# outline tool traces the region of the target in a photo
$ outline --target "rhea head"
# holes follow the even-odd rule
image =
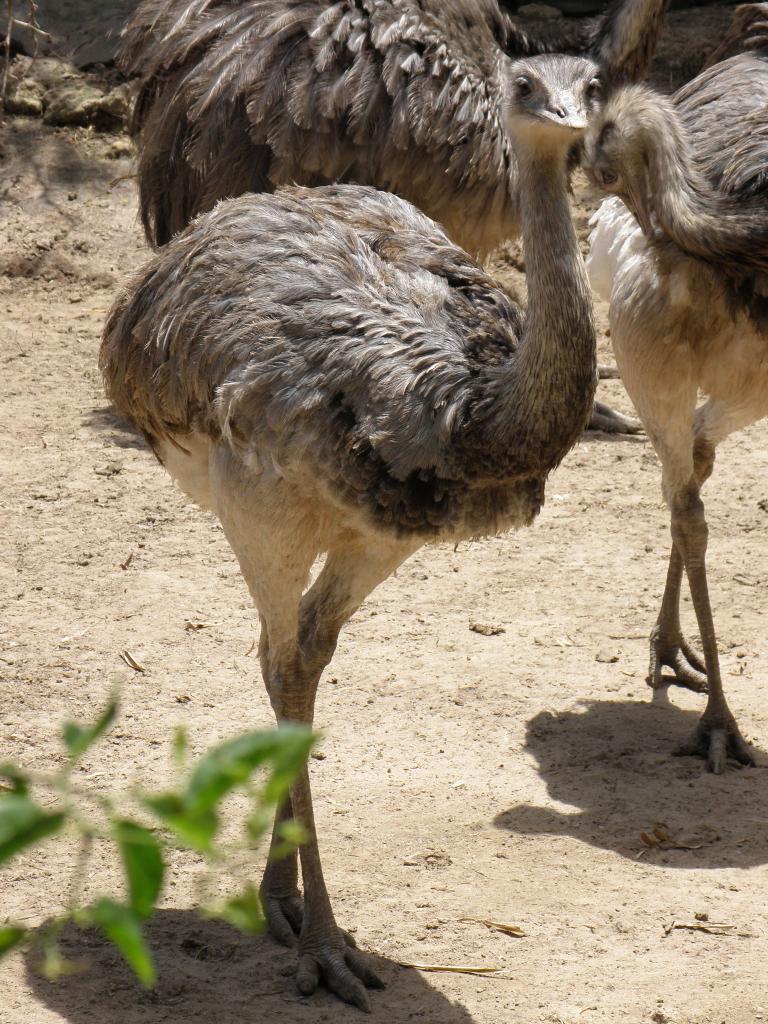
[[[686,149],[682,130],[670,100],[641,85],[630,85],[617,91],[590,125],[585,137],[583,162],[586,173],[596,185],[606,192],[619,196],[633,212],[648,235],[653,229],[649,206],[649,198],[653,183],[651,168],[654,159],[663,147],[673,154],[677,163],[684,164]]]
[[[579,141],[593,118],[599,111],[601,103],[601,84],[597,65],[586,58],[555,54],[531,57],[509,62],[506,71],[506,86],[503,110],[510,133],[517,142],[536,149],[569,147]]]

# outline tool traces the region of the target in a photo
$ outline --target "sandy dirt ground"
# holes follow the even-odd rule
[[[759,766],[711,777],[698,761],[669,756],[695,722],[702,701],[678,690],[668,706],[652,704],[645,682],[648,632],[661,596],[669,538],[656,458],[645,439],[586,436],[550,480],[546,507],[532,530],[480,542],[423,549],[375,593],[349,625],[321,689],[317,714],[324,757],[311,763],[326,872],[339,920],[376,959],[388,988],[373,995],[373,1022],[440,1024],[748,1024],[768,1020],[768,817],[765,611],[768,579],[768,427],[762,423],[724,444],[707,495],[711,534],[710,575],[727,691]],[[2,126],[0,340],[0,719],[2,754],[43,770],[61,763],[57,726],[67,717],[90,719],[104,700],[115,672],[123,677],[123,713],[118,726],[78,771],[84,785],[160,784],[170,770],[168,735],[175,724],[188,728],[194,749],[271,720],[253,649],[257,629],[248,596],[219,527],[180,495],[138,437],[112,415],[104,399],[96,359],[101,323],[118,286],[145,256],[136,211],[130,159],[106,160],[111,138],[84,131],[57,131],[20,118]],[[83,968],[76,976],[51,985],[19,954],[0,969],[0,1024],[217,1024],[360,1021],[361,1016],[324,993],[305,1001],[294,989],[291,952],[195,916],[200,860],[188,852],[175,857],[163,908],[148,930],[162,977],[156,991],[144,993],[97,935],[67,932],[64,949]],[[0,914],[34,923],[65,900],[75,845],[67,837],[13,862],[0,877]],[[418,973],[397,961],[501,967],[494,977]],[[99,855],[88,884],[93,893],[118,885],[115,866]],[[681,848],[648,849],[639,835],[661,823]],[[731,926],[723,935],[669,927],[697,922],[697,914]],[[527,934],[515,940],[468,919],[487,918],[519,926]],[[620,381],[601,383],[601,397],[629,411]],[[594,197],[581,183],[576,212],[583,234]],[[126,649],[146,670],[131,673],[118,657]],[[504,628],[490,637],[470,630],[470,621]],[[516,276],[503,256],[496,265],[508,282]],[[601,337],[601,360],[610,361],[609,341]],[[707,12],[717,30],[728,16]]]

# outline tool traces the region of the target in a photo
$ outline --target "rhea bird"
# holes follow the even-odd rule
[[[744,765],[753,761],[724,697],[705,564],[708,531],[700,489],[713,470],[716,448],[728,435],[768,415],[768,48],[744,52],[708,68],[669,99],[638,85],[628,87],[612,97],[588,134],[587,163],[595,180],[618,198],[606,199],[595,216],[589,268],[593,284],[610,302],[611,337],[621,374],[662,464],[663,492],[671,512],[672,548],[661,610],[651,636],[649,685],[666,696],[669,681],[707,694],[706,708],[694,734],[680,752],[704,755],[712,772],[722,772],[730,754]],[[679,607],[683,571],[687,575],[703,648],[703,660],[681,633]],[[768,3],[743,9],[751,13],[748,47],[756,43],[768,25]]]
[[[506,64],[504,118],[515,133],[520,178],[522,227],[529,277],[529,305],[526,313],[436,224],[402,198],[364,186],[284,187],[272,195],[247,195],[222,202],[163,247],[116,302],[105,326],[101,355],[107,390],[116,407],[143,431],[162,464],[186,493],[219,517],[262,620],[259,663],[277,720],[311,723],[319,677],[332,657],[341,628],[369,593],[426,542],[474,537],[530,524],[542,506],[546,478],[580,436],[594,398],[596,347],[590,292],[568,203],[567,157],[595,106],[596,64],[579,57],[541,56]],[[300,851],[304,898],[300,900],[296,857],[268,863],[261,889],[268,925],[277,940],[298,946],[297,987],[308,995],[322,978],[329,989],[365,1010],[378,977],[337,928],[321,869],[307,770],[298,777],[277,820],[293,815],[311,835]],[[322,552],[327,558],[315,582],[306,590],[311,566]]]
[[[250,192],[271,192],[281,184],[317,185],[344,181],[376,186],[404,197],[442,225],[455,243],[482,260],[520,231],[521,197],[514,149],[501,108],[507,58],[547,52],[582,52],[599,63],[604,81],[634,80],[643,74],[654,50],[668,0],[618,0],[604,16],[575,23],[565,21],[536,35],[520,30],[494,0],[142,0],[124,30],[119,61],[124,71],[141,79],[131,125],[139,148],[138,180],[142,221],[150,244],[163,245],[195,215],[212,207],[217,200]],[[637,422],[598,402],[591,423],[594,430],[636,432]]]

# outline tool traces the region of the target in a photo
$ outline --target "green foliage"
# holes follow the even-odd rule
[[[311,734],[305,729],[295,726],[284,726],[271,732],[255,732],[242,735],[215,748],[203,758],[191,777],[184,799],[191,812],[201,812],[211,809],[235,787],[248,781],[255,770],[268,762],[271,766],[271,773],[265,791],[265,799],[270,803],[278,803],[285,795],[290,782],[305,762],[313,742]]]
[[[286,796],[292,780],[303,770],[314,740],[310,730],[295,726],[242,734],[209,750],[173,789],[158,793],[140,791],[117,795],[82,791],[71,780],[73,764],[111,727],[118,713],[118,701],[113,698],[91,726],[67,722],[61,733],[68,755],[66,765],[55,776],[37,776],[13,764],[0,765],[0,774],[10,785],[0,785],[0,864],[68,826],[80,834],[80,854],[71,887],[70,908],[38,933],[10,922],[0,927],[0,958],[23,944],[35,943],[40,947],[44,974],[57,979],[69,969],[58,948],[58,934],[69,919],[81,926],[96,927],[116,946],[141,983],[151,987],[157,976],[142,928],[161,900],[169,850],[190,846],[207,858],[209,876],[238,864],[250,877],[252,870],[241,863],[267,831],[271,813]],[[80,907],[77,895],[87,874],[94,838],[115,842],[124,871],[127,899],[121,900],[106,896]],[[264,928],[260,897],[249,878],[235,895],[203,912],[221,918],[249,934]],[[219,840],[223,800],[237,788],[251,796],[238,844],[222,845]],[[280,857],[307,839],[297,822],[287,821],[280,824],[276,854]],[[178,771],[183,772],[189,751],[185,731],[177,730],[172,741],[172,757]],[[100,809],[107,822],[91,819],[81,806],[87,798]],[[131,795],[138,804],[136,816],[117,809]],[[50,810],[31,796],[40,789],[48,789]],[[149,810],[161,828],[156,831],[140,820]]]
[[[312,734],[308,730],[295,726],[284,726],[276,730],[243,734],[214,748],[200,760],[182,793],[168,793],[146,797],[144,803],[177,837],[179,841],[205,853],[210,852],[219,826],[218,803],[235,788],[249,782],[255,771],[268,765],[270,771],[262,796],[261,805],[276,806],[285,796],[291,781],[306,761],[313,742]]]
[[[210,916],[218,917],[228,922],[239,930],[249,934],[258,934],[263,930],[264,920],[261,902],[258,891],[252,884],[247,884],[241,893],[215,908],[209,911]]]
[[[26,795],[14,792],[0,799],[0,864],[17,853],[58,831],[64,823],[65,816],[62,812],[48,813]]]
[[[29,790],[28,776],[14,765],[7,764],[0,765],[0,778],[6,778],[10,784],[10,786],[0,785],[0,790],[8,790],[19,795],[26,795]]]
[[[27,935],[27,930],[19,926],[10,925],[0,927],[0,959],[26,939]]]
[[[117,699],[113,698],[93,725],[86,727],[70,722],[65,723],[62,732],[62,737],[73,762],[77,760],[88,748],[106,732],[113,723],[118,712],[118,704]]]
[[[128,883],[131,908],[139,918],[145,918],[150,915],[161,893],[165,869],[162,850],[158,841],[148,829],[129,820],[119,820],[114,823],[113,830],[118,843]]]
[[[177,841],[182,845],[187,845],[203,853],[211,853],[212,845],[218,826],[218,817],[213,808],[203,812],[193,812],[186,805],[182,796],[176,793],[168,793],[144,797],[144,805],[153,812],[176,837]]]
[[[108,939],[116,946],[143,985],[150,988],[156,980],[156,972],[142,932],[140,916],[133,910],[109,898],[102,898],[91,907],[81,912],[77,918],[83,925],[97,925]]]

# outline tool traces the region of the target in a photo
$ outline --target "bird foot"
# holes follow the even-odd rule
[[[679,632],[675,640],[663,635],[658,625],[653,628],[650,639],[650,659],[649,672],[646,682],[654,691],[658,691],[670,685],[677,685],[699,693],[708,693],[708,687],[705,664],[703,659]],[[663,674],[664,667],[672,670],[673,676]]]
[[[284,946],[292,948],[298,944],[304,920],[304,901],[298,890],[288,895],[279,895],[267,891],[262,885],[261,897],[267,928],[270,935]],[[346,945],[351,948],[356,948],[356,941],[352,935],[342,929],[338,929]]]
[[[303,900],[298,892],[287,896],[280,896],[268,893],[262,889],[261,899],[268,932],[275,940],[287,947],[296,947],[303,920],[304,909]]]
[[[301,936],[299,943],[299,957],[296,978],[298,988],[301,994],[306,996],[314,994],[322,981],[329,990],[345,1001],[368,1013],[371,1009],[367,989],[383,989],[384,984],[368,964],[364,955],[348,943],[350,937],[334,924],[331,928],[315,932],[308,928]]]
[[[709,770],[715,774],[721,774],[724,770],[729,756],[743,766],[753,766],[755,762],[752,753],[741,735],[735,720],[731,717],[716,723],[706,721],[706,714],[700,721],[689,739],[674,751],[675,756],[698,756],[706,759]]]
[[[590,431],[597,431],[620,434],[638,434],[644,432],[639,420],[629,416],[623,415],[604,403],[595,401],[590,421],[587,428]]]

